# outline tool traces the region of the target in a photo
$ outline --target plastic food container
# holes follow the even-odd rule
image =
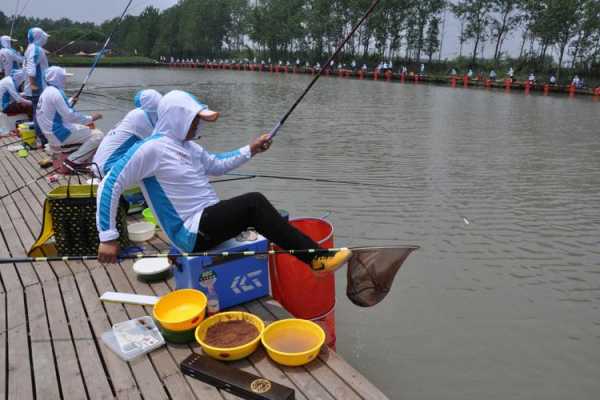
[[[155,225],[157,224],[156,218],[151,209],[149,208],[145,208],[142,213],[143,216],[146,221]]]
[[[155,225],[148,222],[139,222],[128,225],[128,235],[130,240],[136,242],[142,242],[150,240],[154,237],[156,228]]]

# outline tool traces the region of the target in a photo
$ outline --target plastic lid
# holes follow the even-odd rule
[[[133,267],[134,272],[139,275],[152,275],[161,273],[167,271],[170,267],[169,260],[165,257],[161,257],[157,258],[144,258],[135,262]]]

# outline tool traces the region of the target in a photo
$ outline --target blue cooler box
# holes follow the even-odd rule
[[[203,291],[209,298],[218,296],[219,309],[223,310],[255,299],[269,295],[268,257],[265,255],[253,257],[249,256],[207,257],[178,257],[175,263],[174,274],[177,289],[192,288]],[[231,239],[210,250],[211,253],[252,251],[263,252],[268,250],[268,241],[259,234],[257,240],[241,242]],[[178,252],[174,247],[172,253]]]

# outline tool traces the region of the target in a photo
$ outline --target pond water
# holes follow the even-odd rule
[[[255,178],[250,180],[218,184],[217,190],[224,199],[248,191],[262,191],[277,207],[289,210],[292,216],[320,216],[330,211],[337,245],[374,245],[417,244],[422,247],[405,262],[387,299],[372,309],[358,309],[345,298],[345,272],[337,274],[337,351],[393,399],[565,399],[596,399],[600,390],[600,105],[591,98],[546,97],[515,92],[453,89],[447,87],[322,78],[290,118],[269,151],[242,167],[241,172],[347,180],[396,186],[389,188]],[[98,69],[78,107],[85,110],[102,110],[105,117],[98,126],[106,131],[132,107],[132,96],[142,84],[165,92],[173,88],[186,89],[223,114],[219,122],[209,127],[201,143],[212,152],[240,147],[262,131],[268,131],[309,82],[309,76],[222,71],[149,69]],[[75,69],[72,86],[83,77],[86,69]]]

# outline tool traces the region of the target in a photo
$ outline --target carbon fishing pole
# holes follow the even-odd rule
[[[16,20],[19,8],[20,0],[17,0],[16,3],[15,8],[15,12],[14,12],[11,24],[9,36],[11,36],[12,37],[15,21]]]
[[[287,119],[320,77],[339,53],[348,41],[362,24],[370,15],[374,10],[380,1],[381,0],[373,0],[369,8],[360,20],[356,24],[351,31],[338,46],[334,53],[329,58],[324,65],[324,68],[321,68],[316,76],[312,80],[304,91],[281,119],[269,133],[269,139],[273,139]]]
[[[304,181],[323,183],[343,184],[348,185],[362,186],[382,188],[399,189],[416,189],[416,187],[410,186],[401,185],[381,184],[364,182],[343,180],[337,180],[321,178],[287,176],[267,174],[246,174],[240,173],[230,172],[225,175],[240,176],[252,176],[258,178],[265,178],[285,180]]]
[[[89,32],[88,32],[71,41],[62,47],[48,54],[52,55],[56,54],[68,47],[79,41],[88,36],[93,32],[91,31]]]
[[[101,50],[97,53],[93,63],[84,80],[80,88],[76,94],[72,99],[71,106],[75,106],[79,98],[92,74],[103,55],[114,34],[120,25],[126,13],[133,1],[134,0],[129,0],[129,1],[115,25],[112,31],[107,38]]]
[[[19,2],[20,4],[20,0],[17,0],[17,6],[15,12],[16,13],[11,24],[11,27],[9,35],[10,36],[12,37],[12,35],[16,19],[20,17],[23,13],[29,4],[31,0],[28,0],[18,12],[17,13]]]
[[[281,250],[256,251],[218,252],[201,252],[179,253],[163,253],[123,255],[118,257],[118,261],[127,260],[136,260],[146,258],[192,257],[244,257],[265,256],[281,254],[287,254],[291,255],[300,254],[323,254],[334,253],[343,250],[350,250],[354,253],[362,251],[369,251],[385,249],[407,249],[416,250],[421,247],[414,245],[402,245],[398,246],[373,246],[351,247],[343,247],[324,249],[323,248],[311,249]],[[98,255],[86,255],[82,256],[59,256],[37,257],[22,257],[0,258],[0,264],[22,263],[45,262],[84,261],[91,261],[98,260]]]

